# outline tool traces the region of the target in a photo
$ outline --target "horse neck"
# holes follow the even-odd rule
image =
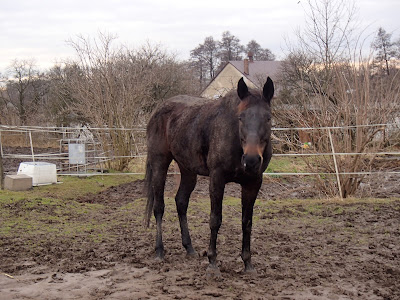
[[[231,93],[233,92],[227,94],[227,95],[220,99],[220,106],[222,106],[227,112],[229,111],[232,115],[236,115],[237,113],[239,103],[240,105],[240,100],[237,95],[236,93]]]

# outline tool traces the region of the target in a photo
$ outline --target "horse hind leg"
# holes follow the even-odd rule
[[[182,242],[183,247],[185,248],[188,256],[195,256],[196,252],[193,248],[189,231],[188,227],[187,216],[187,212],[189,200],[191,194],[195,187],[197,180],[197,175],[193,173],[187,171],[180,167],[181,173],[181,179],[178,191],[175,198],[176,205],[179,219],[181,232]]]
[[[156,259],[162,260],[165,254],[162,236],[162,220],[164,213],[165,206],[164,199],[164,191],[166,178],[169,165],[171,163],[172,159],[170,155],[166,155],[164,156],[159,156],[151,161],[152,175],[150,184],[153,191],[154,202],[153,206],[153,210],[156,221],[157,232],[156,235],[156,244],[155,249],[156,255]]]

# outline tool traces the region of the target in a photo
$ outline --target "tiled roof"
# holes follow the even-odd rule
[[[277,76],[280,71],[282,61],[257,61],[249,62],[249,74],[244,74],[244,61],[229,61],[230,65],[231,64],[239,71],[248,79],[256,85],[256,86],[260,84],[260,77],[265,80],[267,75],[273,79],[277,79]]]

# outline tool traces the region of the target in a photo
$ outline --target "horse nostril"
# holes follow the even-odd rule
[[[242,159],[242,164],[245,170],[248,171],[257,171],[260,167],[262,164],[263,160],[262,156],[258,155],[253,155],[243,154]]]

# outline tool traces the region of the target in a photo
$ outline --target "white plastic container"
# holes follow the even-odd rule
[[[35,186],[41,185],[52,184],[57,182],[57,176],[56,165],[51,163],[43,162],[23,162],[19,164],[18,174],[24,174],[32,177],[32,185]]]

